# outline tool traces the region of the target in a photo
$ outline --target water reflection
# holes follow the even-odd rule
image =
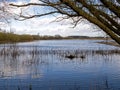
[[[116,49],[110,49],[106,50],[102,49],[80,49],[82,48],[76,49],[70,49],[56,48],[50,47],[46,49],[39,46],[22,47],[16,44],[14,45],[9,45],[5,47],[0,47],[0,90],[5,90],[7,86],[7,90],[114,90],[119,90],[120,86],[119,87],[120,79],[120,69],[119,71],[120,65],[120,59],[119,61],[120,55],[120,50],[115,48]]]

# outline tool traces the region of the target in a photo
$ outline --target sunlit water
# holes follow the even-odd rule
[[[47,41],[43,40],[39,41],[23,43],[18,43],[15,45],[12,44],[0,45],[0,90],[119,90],[120,88],[120,50],[118,47],[101,44],[99,44],[94,42],[98,42],[101,40],[46,40]],[[76,57],[72,58],[68,58],[69,55],[73,55]]]

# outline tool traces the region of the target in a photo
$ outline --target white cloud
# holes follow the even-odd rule
[[[50,16],[47,17],[35,18],[21,22],[19,21],[15,21],[12,23],[12,27],[15,28],[16,32],[14,33],[23,34],[37,34],[39,33],[41,35],[54,35],[59,34],[63,36],[74,35],[79,35],[86,36],[84,35],[91,36],[97,36],[102,34],[98,31],[96,33],[93,27],[92,29],[92,27],[89,23],[85,23],[83,22],[78,25],[74,28],[70,28],[73,26],[71,24],[67,24],[71,21],[67,20],[59,22],[51,22],[56,19],[54,18],[56,17],[48,17]]]
[[[20,34],[35,34],[39,33],[41,35],[54,35],[59,34],[63,36],[74,35],[80,35],[95,36],[102,35],[101,32],[97,31],[99,32],[94,32],[96,29],[93,28],[93,24],[91,27],[90,23],[86,22],[88,23],[82,22],[74,28],[70,28],[74,26],[70,24],[72,22],[69,20],[64,20],[60,22],[52,22],[57,18],[61,16],[54,17],[52,16],[44,16],[46,17],[36,18],[30,19],[25,21],[19,22],[21,21],[15,21],[13,20],[11,24],[11,28],[13,28],[15,33]],[[10,8],[10,10],[12,13],[19,14],[21,12],[21,8]],[[34,13],[31,9],[30,7],[29,10],[27,6],[26,8],[23,9],[27,11],[25,12],[30,12],[31,14],[35,14]],[[26,2],[19,1],[17,2],[13,2],[16,4],[22,4]],[[31,0],[28,2],[37,2],[40,0]],[[41,11],[43,11],[42,9]]]
[[[30,0],[31,3],[35,3],[40,1],[39,0]]]

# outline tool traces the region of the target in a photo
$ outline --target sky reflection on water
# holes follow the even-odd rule
[[[29,90],[31,86],[33,90],[119,90],[120,86],[119,87],[120,79],[120,51],[118,47],[110,46],[101,44],[93,43],[97,41],[85,40],[86,41],[77,40],[61,40],[57,41],[55,40],[49,41],[40,41],[24,43],[19,43],[14,46],[10,45],[6,45],[5,49],[3,51],[3,48],[1,44],[0,57],[0,90],[12,90],[18,90],[19,87],[20,89],[21,90]],[[66,55],[76,55],[74,58],[70,59],[71,58],[66,58]],[[81,58],[81,54],[83,56],[84,54],[84,58]]]

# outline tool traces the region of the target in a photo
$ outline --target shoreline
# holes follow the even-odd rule
[[[118,45],[115,41],[105,41],[107,42],[103,41],[101,42],[96,42],[96,43],[109,45],[113,46],[120,47],[119,43]]]
[[[6,44],[19,43],[30,42],[44,40],[104,40],[104,41],[96,42],[94,43],[104,44],[113,46],[120,47],[119,43],[118,45],[115,41],[108,41],[113,39],[108,39],[109,40],[105,41],[106,39],[102,38],[77,38],[79,39],[75,38],[63,38],[61,39],[46,39],[34,40],[30,40],[26,41],[28,40],[23,41],[19,41],[15,42],[11,41],[12,42],[8,41],[0,41],[0,44]]]

